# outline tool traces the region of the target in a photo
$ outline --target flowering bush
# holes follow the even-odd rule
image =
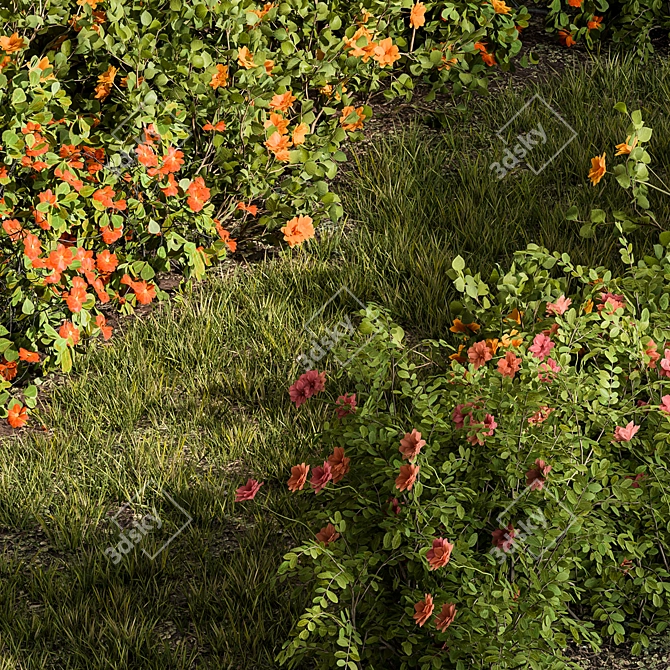
[[[166,296],[155,284],[156,273],[177,269],[187,276],[202,277],[208,264],[236,250],[237,240],[262,236],[275,243],[280,233],[291,247],[314,237],[316,222],[341,217],[341,206],[327,184],[346,157],[340,147],[349,138],[358,138],[372,112],[364,97],[386,85],[385,96],[411,95],[414,77],[438,90],[451,83],[458,89],[482,87],[487,68],[482,55],[506,68],[521,46],[515,24],[525,25],[528,15],[497,0],[479,5],[365,0],[361,3],[297,0],[260,4],[247,0],[208,0],[204,2],[141,0],[57,0],[37,6],[25,0],[11,0],[0,8],[0,117],[2,124],[0,159],[0,354],[3,367],[0,412],[21,403],[20,414],[8,421],[16,427],[26,422],[24,407],[34,405],[35,387],[20,393],[18,383],[31,375],[31,364],[70,370],[74,351],[86,336],[112,336],[102,308],[106,305],[125,312]]]
[[[507,272],[497,269],[487,281],[467,270],[460,256],[453,261],[452,278],[463,299],[452,304],[451,340],[429,341],[409,350],[401,330],[371,306],[349,348],[362,351],[339,375],[349,390],[331,408],[321,436],[326,459],[294,466],[288,485],[295,495],[317,495],[309,522],[314,536],[285,556],[280,574],[293,574],[312,587],[313,597],[278,658],[292,668],[308,657],[318,658],[318,667],[481,668],[563,668],[562,653],[570,639],[596,646],[606,637],[618,643],[629,637],[636,653],[668,625],[670,600],[669,473],[664,461],[670,438],[670,256],[668,243],[656,245],[654,262],[635,262],[630,244],[622,237],[622,250],[631,266],[621,278],[602,268],[575,267],[568,256],[529,245]],[[329,379],[313,371],[293,385],[291,396],[297,405],[328,396]]]

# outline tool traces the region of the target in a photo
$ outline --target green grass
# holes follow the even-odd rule
[[[579,136],[542,174],[518,172],[496,181],[487,167],[501,151],[494,134],[526,101],[534,91],[508,92],[474,103],[467,114],[447,113],[447,128],[436,131],[423,124],[377,140],[366,154],[359,151],[340,187],[348,219],[347,234],[326,235],[320,243],[248,269],[227,267],[145,318],[128,321],[109,346],[95,346],[77,363],[75,376],[53,386],[41,418],[49,432],[24,433],[1,442],[0,461],[0,668],[161,668],[271,668],[277,650],[304,603],[300,584],[280,584],[273,578],[281,555],[309,530],[294,522],[313,498],[289,496],[285,486],[290,466],[319,450],[320,411],[308,404],[297,412],[288,399],[287,386],[302,371],[295,358],[309,347],[304,324],[344,285],[363,302],[373,300],[389,309],[413,336],[444,336],[450,321],[447,304],[452,292],[446,272],[454,255],[463,254],[471,265],[487,269],[531,241],[570,253],[581,263],[617,265],[616,236],[610,232],[585,242],[562,216],[570,205],[621,209],[626,199],[611,178],[595,189],[585,180],[590,158],[624,139],[625,121],[611,108],[618,99],[640,108],[655,131],[652,150],[659,173],[670,173],[670,119],[664,115],[670,86],[668,62],[645,68],[612,62],[550,80],[540,93],[574,126]],[[117,567],[103,553],[119,537],[107,516],[145,486],[164,489],[194,518],[190,525],[153,561],[135,549]],[[165,527],[145,537],[141,547],[155,550],[184,519],[170,501],[153,495]],[[254,504],[233,504],[233,490],[250,475],[266,482]],[[357,309],[354,300],[341,296],[315,324]],[[668,221],[670,202],[653,206],[660,221]],[[641,233],[635,237],[641,247],[654,239]],[[333,400],[341,389],[330,387],[327,395]]]

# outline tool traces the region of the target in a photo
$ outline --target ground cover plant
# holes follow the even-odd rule
[[[37,419],[48,431],[22,431],[1,444],[0,480],[2,657],[7,667],[270,668],[306,602],[307,590],[275,579],[282,554],[314,535],[313,524],[294,524],[313,502],[288,491],[286,484],[292,465],[303,462],[317,464],[324,414],[317,403],[306,403],[297,412],[288,395],[289,383],[303,372],[295,357],[311,345],[303,325],[345,284],[362,300],[382,304],[403,327],[411,344],[421,337],[443,338],[454,321],[447,305],[458,297],[446,272],[460,252],[470,267],[488,274],[498,260],[508,264],[515,250],[531,242],[565,250],[578,263],[608,264],[620,233],[612,228],[598,228],[595,240],[579,237],[580,222],[566,222],[563,215],[576,203],[582,220],[594,207],[612,212],[622,207],[621,189],[611,174],[594,187],[587,179],[591,158],[625,139],[627,120],[612,108],[626,86],[629,109],[638,109],[640,97],[654,106],[644,118],[655,131],[650,147],[654,172],[667,175],[667,119],[657,111],[668,84],[663,62],[656,70],[613,61],[551,80],[540,89],[592,144],[582,151],[569,146],[552,167],[533,181],[526,172],[514,173],[491,190],[482,177],[495,150],[485,133],[519,109],[534,91],[511,91],[481,104],[466,132],[436,142],[435,133],[414,131],[384,140],[367,157],[362,154],[340,189],[346,211],[352,212],[348,232],[321,230],[320,239],[264,265],[209,272],[209,279],[143,320],[122,325],[123,335],[75,362],[75,378],[50,386],[48,407],[40,408]],[[167,490],[193,518],[192,524],[153,562],[137,549],[115,566],[104,552],[120,538],[109,517],[152,481]],[[251,476],[264,484],[253,502],[234,503],[235,489]],[[352,390],[329,373],[325,396],[331,400],[325,415],[335,417],[337,397]],[[565,89],[583,93],[585,105],[603,104],[601,117],[584,116]],[[658,235],[639,230],[629,234],[647,255]],[[501,234],[500,219],[491,215],[493,205],[516,223],[507,242]],[[158,508],[167,526],[180,517],[166,500]],[[358,309],[352,300],[333,305],[339,316]],[[652,199],[657,218],[668,217],[663,199]],[[555,210],[542,213],[550,193],[558,201]],[[478,234],[491,242],[481,247],[474,243]],[[413,221],[413,239],[408,238],[406,221]],[[151,544],[166,538],[159,532]]]

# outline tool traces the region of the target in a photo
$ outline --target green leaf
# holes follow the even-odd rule
[[[453,259],[452,264],[452,268],[457,271],[463,271],[465,267],[465,262],[463,258],[459,255]]]

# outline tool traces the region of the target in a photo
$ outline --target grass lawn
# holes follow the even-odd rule
[[[585,218],[592,206],[608,210],[624,208],[622,192],[610,176],[596,188],[586,180],[591,158],[625,139],[626,119],[612,109],[617,100],[642,111],[653,132],[654,167],[662,177],[670,174],[670,118],[665,114],[670,93],[670,65],[658,59],[652,68],[605,60],[549,79],[536,90],[576,130],[577,138],[538,176],[527,170],[496,179],[489,168],[503,149],[495,134],[533,95],[536,89],[510,89],[472,103],[465,114],[447,110],[443,130],[420,123],[374,139],[368,150],[356,149],[339,187],[347,217],[344,231],[326,231],[308,247],[250,267],[231,265],[212,271],[209,279],[144,318],[126,321],[109,346],[96,346],[77,364],[75,376],[51,388],[48,407],[39,417],[48,429],[3,439],[0,458],[0,668],[71,668],[96,670],[104,668],[269,668],[304,601],[300,584],[280,584],[273,579],[282,554],[310,529],[293,520],[313,498],[291,496],[285,486],[290,467],[318,447],[319,411],[307,405],[296,411],[289,399],[287,387],[302,371],[295,358],[309,348],[304,324],[345,286],[362,302],[373,301],[389,309],[412,337],[444,337],[452,320],[447,307],[452,292],[446,270],[459,252],[472,267],[490,268],[530,242],[567,252],[580,263],[617,265],[616,236],[609,232],[587,241],[578,236],[579,225],[564,221],[564,211],[576,204]],[[126,529],[131,519],[123,504],[144,489],[133,509],[139,517],[147,500],[158,509],[164,525],[142,539],[141,548],[151,555],[185,522],[189,525],[152,561],[136,547],[116,565],[104,551],[119,542],[119,528],[108,518],[122,511],[116,521]],[[233,504],[233,490],[252,475],[265,483],[256,505]],[[329,316],[356,312],[356,302],[343,293],[327,306]],[[653,210],[661,222],[670,220],[670,201],[659,199]],[[655,236],[641,231],[634,236],[641,247],[651,245]]]

